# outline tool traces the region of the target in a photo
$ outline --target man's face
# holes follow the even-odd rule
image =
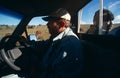
[[[111,27],[110,22],[103,22],[103,27],[101,27],[105,30],[109,29],[108,28],[108,26],[110,30]]]
[[[54,21],[48,21],[47,25],[49,30],[49,33],[52,35],[57,35],[59,32],[59,28],[60,28],[58,24],[58,21],[52,20]]]

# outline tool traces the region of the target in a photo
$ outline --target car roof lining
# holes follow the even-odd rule
[[[82,8],[88,3],[92,0],[1,0],[0,5],[3,7],[10,9],[14,11],[22,14],[25,15],[41,16],[48,15],[55,10],[59,8],[65,8],[69,10],[67,11],[69,11],[71,15],[73,15]]]

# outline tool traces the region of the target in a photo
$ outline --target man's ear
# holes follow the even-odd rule
[[[65,22],[64,21],[60,21],[59,23],[60,27],[64,27],[65,26]]]

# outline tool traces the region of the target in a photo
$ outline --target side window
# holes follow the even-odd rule
[[[118,0],[104,0],[102,1],[104,2],[99,2],[103,0],[93,0],[92,0],[89,4],[81,9],[81,13],[83,13],[79,16],[81,17],[80,22],[80,33],[91,34],[99,34],[97,35],[101,34],[104,35],[109,33],[109,32],[115,28],[120,26],[120,12],[118,10],[119,8],[117,7],[120,7],[120,1]],[[102,23],[101,21],[102,19]]]
[[[48,23],[43,20],[42,21],[42,17],[34,17],[30,22],[27,27],[28,36],[29,35],[35,35],[38,41],[39,40],[45,40],[49,38],[50,36],[47,26],[45,25]]]
[[[11,35],[14,31],[17,26],[20,22],[22,18],[22,15],[19,14],[10,10],[3,8],[0,7],[0,40],[5,36]]]

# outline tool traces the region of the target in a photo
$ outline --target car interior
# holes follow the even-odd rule
[[[36,48],[35,45],[40,46],[42,46],[42,44],[35,44],[33,43],[34,39],[36,41],[35,35],[29,35],[27,29],[26,29],[29,23],[32,19],[33,18],[39,16],[46,16],[57,9],[63,7],[61,8],[66,8],[70,13],[72,17],[72,19],[71,21],[74,27],[73,26],[73,30],[77,35],[80,39],[81,42],[83,46],[84,51],[85,63],[85,70],[83,76],[83,78],[91,77],[92,78],[120,78],[120,61],[119,63],[120,57],[120,45],[119,47],[120,42],[120,38],[119,36],[111,35],[97,35],[91,34],[79,33],[77,32],[78,24],[78,11],[84,7],[92,1],[93,0],[15,0],[1,0],[0,3],[0,12],[9,16],[13,16],[17,18],[17,19],[21,19],[17,26],[14,30],[11,35],[3,36],[3,37],[0,42],[0,77],[4,76],[5,75],[11,74],[13,73],[22,75],[23,73],[28,74],[32,77],[30,78],[37,78],[38,73],[39,74],[38,70],[40,70],[39,65],[41,64],[37,61],[40,61],[42,57],[43,54],[40,53],[38,48],[36,51],[37,46]],[[10,15],[9,13],[13,13],[14,11],[15,13],[14,15]],[[24,33],[25,33],[25,38],[21,35]],[[7,13],[5,13],[5,11],[9,11],[7,10],[12,10]],[[19,45],[17,46],[16,42],[19,42]],[[75,5],[72,4],[74,3]],[[0,32],[1,34],[1,29]]]

